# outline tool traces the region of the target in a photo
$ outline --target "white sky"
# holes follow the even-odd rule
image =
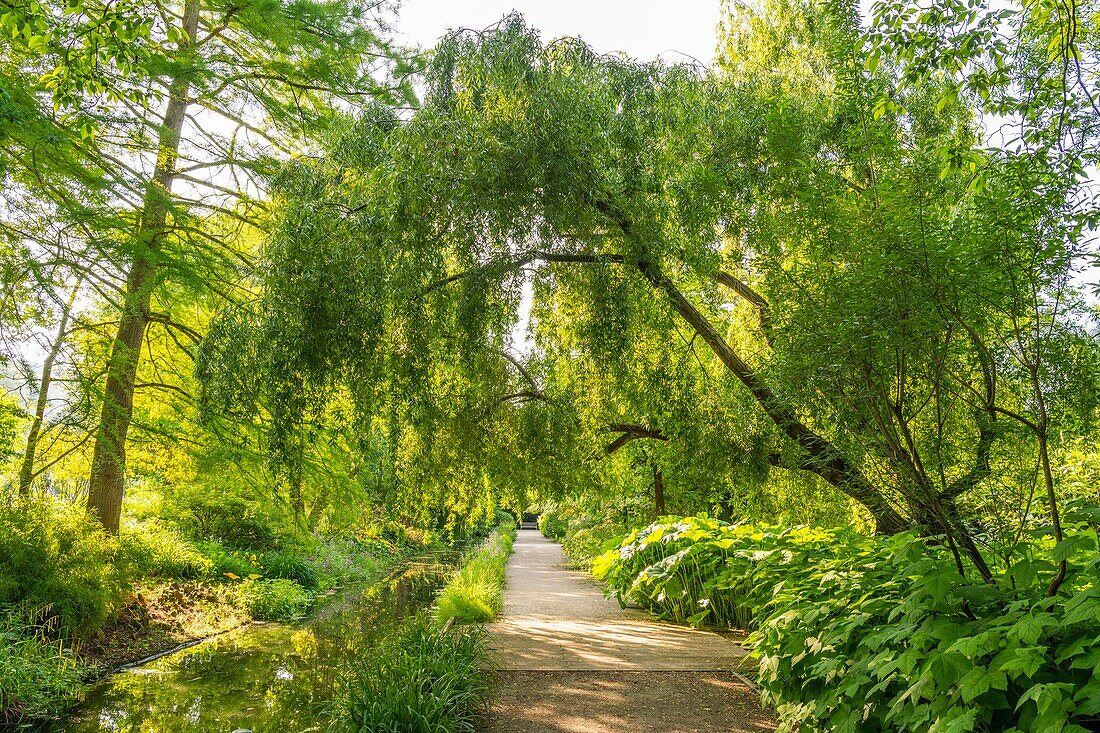
[[[714,56],[720,5],[719,0],[507,0],[403,0],[396,27],[404,42],[430,48],[448,30],[454,28],[482,29],[494,24],[514,9],[524,16],[528,24],[541,32],[544,41],[566,36],[580,36],[599,53],[622,52],[632,57],[645,60],[660,56],[671,62],[684,60],[681,53],[709,65]]]

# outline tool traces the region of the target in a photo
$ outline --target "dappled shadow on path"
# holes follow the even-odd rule
[[[530,616],[509,618],[492,625],[491,644],[498,666],[510,669],[539,670],[627,670],[737,670],[746,654],[745,649],[713,633],[668,625],[630,620],[614,621],[597,620],[593,621]]]
[[[494,705],[482,730],[488,733],[755,733],[775,730],[775,723],[761,707],[757,694],[736,673],[747,654],[745,648],[715,633],[657,622],[647,612],[623,608],[603,596],[602,588],[593,578],[566,568],[561,547],[532,532],[521,532],[508,567],[504,614],[489,627],[490,643],[497,669],[494,684]]]
[[[589,672],[573,671],[507,671],[499,672],[495,681],[495,698],[491,718],[483,729],[487,733],[699,733],[721,731],[732,733],[759,733],[775,730],[776,724],[760,707],[755,693],[731,675],[721,672],[710,673],[662,671]]]

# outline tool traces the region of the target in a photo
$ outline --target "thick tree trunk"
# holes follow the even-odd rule
[[[54,364],[65,342],[71,313],[79,290],[79,283],[73,290],[62,312],[55,338],[42,366],[35,410],[31,426],[28,432],[27,443],[20,469],[18,480],[19,493],[24,496],[28,495],[35,475],[34,468],[39,438],[48,402]]]
[[[176,173],[180,137],[186,115],[190,85],[188,72],[184,71],[172,78],[169,87],[169,99],[159,136],[157,162],[145,199],[135,238],[135,253],[127,277],[122,310],[117,333],[111,346],[101,415],[97,431],[89,484],[88,506],[109,532],[118,533],[124,489],[127,433],[131,422],[135,381],[140,359],[140,350],[149,321],[152,293],[156,282],[157,266],[153,257],[165,234],[170,204],[169,198]],[[187,35],[180,45],[181,54],[186,52],[197,31],[200,9],[199,0],[186,0],[182,24]]]

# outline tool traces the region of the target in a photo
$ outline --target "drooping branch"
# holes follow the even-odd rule
[[[865,506],[874,516],[879,533],[893,534],[907,529],[909,524],[851,461],[827,440],[800,421],[790,407],[782,402],[759,377],[753,368],[740,357],[702,313],[691,304],[670,279],[665,276],[650,261],[640,258],[633,262],[645,278],[657,289],[665,294],[676,311],[708,345],[731,373],[748,388],[755,400],[781,432],[801,447],[808,454],[797,463],[800,468],[813,472]],[[622,254],[565,254],[533,250],[508,259],[498,259],[435,281],[422,292],[426,294],[462,279],[492,272],[498,275],[517,270],[535,262],[595,264],[622,264],[627,260]],[[589,198],[589,204],[613,220],[626,238],[633,238],[633,228],[629,220],[606,200]]]
[[[542,401],[552,403],[552,399],[544,394],[540,391],[530,390],[526,390],[500,396],[495,399],[495,404],[502,404],[506,402],[520,403],[520,404],[532,401]]]
[[[519,373],[528,383],[534,389],[542,390],[529,371],[516,356],[507,351],[500,351],[501,355],[510,363],[514,366]]]

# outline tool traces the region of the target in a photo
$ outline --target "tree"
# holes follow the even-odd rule
[[[126,446],[142,343],[151,324],[186,335],[172,314],[153,310],[158,290],[167,282],[201,282],[219,297],[232,298],[239,292],[237,269],[248,266],[248,257],[206,225],[212,215],[256,226],[262,207],[257,198],[278,157],[309,150],[332,116],[333,104],[372,95],[392,98],[399,86],[384,75],[389,55],[374,8],[345,2],[220,4],[189,0],[177,6],[157,3],[139,6],[148,24],[139,50],[125,48],[133,39],[128,30],[99,39],[112,50],[92,81],[81,85],[66,119],[32,108],[45,129],[59,129],[62,122],[81,130],[62,160],[40,181],[29,173],[18,173],[33,195],[50,200],[64,216],[82,219],[96,237],[98,261],[73,263],[82,271],[91,270],[107,281],[105,294],[119,312],[107,366],[89,484],[89,505],[109,530],[117,531],[124,488]],[[61,68],[75,60],[47,42],[36,47],[21,66],[25,78],[33,78],[40,67]],[[43,140],[22,130],[13,157],[28,172]],[[90,211],[87,190],[109,191],[105,206]],[[121,269],[99,275],[103,262],[125,262]],[[81,184],[74,195],[67,184],[74,179]]]
[[[996,138],[947,149],[943,167],[946,173],[965,165],[974,173],[970,185],[976,207],[972,215],[973,230],[988,236],[982,255],[997,268],[996,273],[981,273],[976,280],[1001,320],[988,348],[1002,356],[1005,370],[1015,374],[1019,386],[1015,401],[992,406],[994,411],[1026,428],[1035,443],[1036,466],[1046,497],[1052,537],[1060,544],[1063,538],[1050,439],[1055,423],[1065,437],[1090,425],[1098,390],[1092,375],[1097,343],[1095,321],[1081,300],[1079,275],[1098,255],[1094,234],[1100,221],[1100,205],[1088,168],[1096,166],[1100,108],[1094,82],[1100,65],[1094,5],[1043,3],[998,8],[988,3],[937,2],[917,10],[908,2],[893,0],[876,3],[870,58],[895,65],[903,88],[934,82],[938,86],[940,107],[961,98],[981,114],[1007,121]],[[1054,596],[1065,577],[1066,562],[1062,560],[1048,590]],[[880,109],[901,109],[896,99],[883,98]]]
[[[514,311],[517,274],[529,267],[550,283],[565,267],[630,268],[661,296],[745,387],[781,434],[798,446],[803,464],[869,507],[883,530],[900,530],[906,523],[854,464],[802,420],[725,339],[709,317],[686,297],[669,273],[674,272],[692,287],[717,287],[713,230],[721,215],[714,203],[728,188],[717,186],[709,157],[724,153],[695,146],[712,135],[706,124],[741,103],[723,95],[694,69],[645,65],[594,56],[584,45],[567,40],[543,48],[518,19],[482,36],[459,34],[443,41],[428,74],[429,96],[410,124],[365,118],[357,145],[334,154],[335,171],[303,172],[293,199],[314,204],[289,207],[278,244],[269,249],[279,271],[294,271],[295,280],[269,281],[270,298],[259,309],[284,326],[263,336],[294,351],[279,355],[288,372],[323,383],[336,374],[353,374],[368,385],[382,362],[410,382],[423,382],[438,338],[455,344],[459,354],[476,353],[506,331]],[[347,203],[315,203],[351,177],[364,182],[362,189],[336,193]],[[675,180],[666,180],[674,165],[702,156],[706,159]],[[323,225],[310,215],[319,210],[350,212],[341,221]],[[667,330],[670,312],[657,309],[652,315]],[[394,351],[380,358],[386,340],[399,334]],[[287,393],[304,391],[300,382],[285,387]],[[319,249],[317,241],[345,243]],[[308,278],[324,273],[325,286]],[[294,413],[274,417],[294,423]],[[622,293],[639,294],[637,284]]]

